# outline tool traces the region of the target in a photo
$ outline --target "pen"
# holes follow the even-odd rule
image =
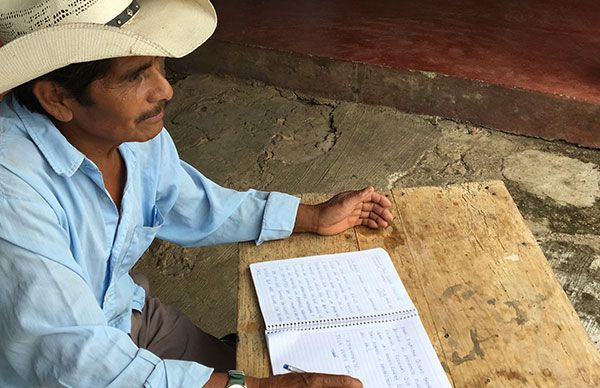
[[[295,367],[288,364],[284,364],[283,367],[285,369],[291,372],[298,373],[307,373],[307,372],[301,369]]]

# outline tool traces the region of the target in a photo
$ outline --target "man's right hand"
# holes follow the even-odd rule
[[[359,380],[348,376],[313,373],[287,373],[289,374],[278,375],[266,378],[258,378],[246,376],[246,386],[249,388],[362,388],[363,386]],[[224,388],[227,384],[227,374],[223,373],[213,373],[210,379],[204,387],[207,388]]]
[[[289,374],[278,375],[266,378],[247,378],[247,388],[305,388],[309,387],[316,388],[362,388],[363,386],[359,380],[348,376],[313,373],[287,373]]]

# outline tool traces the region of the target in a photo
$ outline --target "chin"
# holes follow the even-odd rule
[[[159,135],[163,128],[163,123],[161,122],[162,123],[155,124],[148,128],[146,128],[142,131],[140,131],[140,135],[138,140],[137,138],[135,141],[140,142],[145,142],[153,139],[157,136]]]
[[[151,137],[147,140],[150,140],[154,138],[160,134],[162,131],[164,126],[161,122],[160,127],[159,125],[153,133],[152,131]]]

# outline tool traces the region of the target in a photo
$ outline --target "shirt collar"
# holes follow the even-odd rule
[[[56,127],[48,117],[42,114],[32,112],[23,106],[11,95],[8,103],[22,121],[27,132],[42,154],[49,164],[57,174],[69,177],[73,175],[79,168],[86,156],[68,142],[68,141]]]

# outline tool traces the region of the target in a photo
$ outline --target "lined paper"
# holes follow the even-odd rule
[[[446,387],[450,385],[418,316],[401,320],[370,325],[300,331],[291,330],[268,334],[268,344],[273,374],[290,373],[282,367],[286,363],[307,371],[350,375],[361,380],[365,388],[398,387]]]
[[[451,387],[416,310],[393,265],[391,259],[385,250],[378,248],[364,251],[271,261],[251,264],[250,269],[267,329],[266,336],[273,374],[289,373],[282,365],[289,364],[306,371],[350,375],[361,379],[365,388],[400,387]]]
[[[253,281],[259,298],[260,306],[267,328],[277,325],[309,321],[338,319],[390,313],[415,309],[386,251],[380,248],[369,250],[340,254],[315,256],[250,264]]]

